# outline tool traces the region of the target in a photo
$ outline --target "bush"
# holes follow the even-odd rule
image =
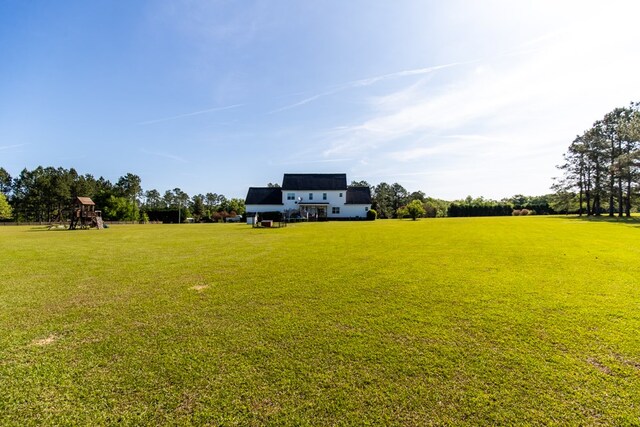
[[[0,192],[0,220],[8,220],[12,218],[13,214],[13,210],[11,206],[9,204],[4,194]]]
[[[417,220],[415,219],[422,216],[426,213],[422,202],[421,201],[416,199],[416,200],[411,201],[406,207],[408,215],[413,219],[411,220]]]
[[[367,220],[376,220],[377,216],[377,212],[373,209],[369,209],[367,212]]]
[[[213,222],[226,222],[226,218],[231,217],[230,213],[227,212],[223,210],[220,211],[216,212],[214,212],[211,216],[211,218]]]
[[[524,208],[522,209],[514,209],[512,213],[513,216],[522,216],[535,215],[536,213],[535,211]]]
[[[409,216],[409,214],[408,210],[406,206],[400,206],[396,211],[396,216],[398,219],[402,219]]]
[[[465,203],[461,204],[455,203],[451,203],[447,210],[447,216],[452,217],[466,217],[489,216],[505,216],[514,215],[513,208],[510,204],[469,204]]]

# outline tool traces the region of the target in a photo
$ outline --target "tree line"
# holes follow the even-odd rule
[[[557,178],[554,187],[558,196],[563,199],[566,209],[581,215],[598,216],[605,214],[612,217],[616,215],[629,217],[637,200],[640,183],[640,102],[635,102],[626,107],[615,108],[573,140],[564,156],[564,163],[558,167],[564,174]]]
[[[226,217],[245,214],[244,200],[215,193],[198,194],[190,196],[179,188],[167,190],[162,193],[155,189],[143,191],[140,176],[128,172],[114,183],[102,177],[96,178],[90,174],[81,175],[73,168],[69,169],[40,166],[32,170],[23,169],[18,176],[12,178],[5,169],[0,166],[0,220],[54,222],[69,219],[73,202],[77,196],[91,197],[106,220],[137,221],[161,221],[167,223],[184,222],[188,217],[197,222],[212,222],[223,221]],[[422,191],[410,192],[398,183],[389,184],[384,182],[372,186],[367,181],[353,181],[350,185],[369,186],[372,196],[372,207],[378,218],[482,216],[513,215],[514,211],[541,214],[566,213],[568,210],[564,193],[535,196],[517,195],[499,200],[468,197],[464,199],[449,201],[428,196]]]
[[[64,221],[70,218],[74,200],[79,196],[92,198],[105,220],[126,221],[152,221],[177,222],[192,218],[196,221],[210,222],[223,220],[229,216],[244,214],[244,201],[236,198],[229,199],[222,194],[210,193],[190,196],[178,187],[161,193],[155,189],[143,191],[140,176],[128,172],[114,183],[102,177],[96,178],[90,174],[81,175],[73,168],[69,169],[39,166],[33,170],[23,169],[18,176],[12,177],[4,168],[0,167],[0,218],[4,220],[50,222]]]
[[[516,212],[527,212],[533,214],[548,214],[563,213],[564,200],[553,194],[538,196],[525,196],[520,194],[498,200],[494,200],[481,197],[474,198],[469,196],[464,199],[449,201],[428,196],[422,191],[410,192],[398,183],[389,184],[385,182],[375,185],[371,185],[366,181],[352,181],[351,185],[358,186],[369,186],[372,197],[372,208],[377,214],[378,218],[429,217],[498,216],[512,215]]]

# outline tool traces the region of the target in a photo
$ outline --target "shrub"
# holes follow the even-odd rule
[[[421,201],[419,200],[413,200],[407,205],[406,209],[408,214],[412,219],[413,220],[417,220],[415,219],[422,216],[426,213],[423,205]]]
[[[224,217],[221,212],[214,212],[211,216],[212,221],[215,222],[219,222],[224,220]]]
[[[521,215],[521,210],[515,209],[512,211],[512,215],[514,216],[518,216]]]
[[[4,194],[0,192],[0,220],[6,220],[11,219],[13,215],[13,211],[7,200],[5,195]]]
[[[525,216],[530,214],[530,211],[527,209],[523,209],[520,211],[520,215],[523,216]]]
[[[400,206],[396,211],[396,216],[398,219],[402,219],[405,217],[409,216],[409,214],[408,210],[406,206]]]
[[[375,220],[377,217],[377,212],[373,209],[369,209],[367,212],[367,220]]]
[[[487,203],[483,204],[451,203],[447,210],[447,216],[452,217],[466,217],[489,216],[504,216],[513,215],[513,207],[509,204],[501,204]]]

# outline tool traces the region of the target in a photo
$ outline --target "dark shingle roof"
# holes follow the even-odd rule
[[[282,192],[281,188],[267,187],[250,187],[246,197],[245,204],[260,205],[282,205]]]
[[[346,196],[346,204],[371,204],[371,195],[370,188],[365,186],[352,186],[347,189]]]
[[[282,190],[292,190],[296,191],[305,190],[346,190],[347,188],[346,174],[284,174]]]

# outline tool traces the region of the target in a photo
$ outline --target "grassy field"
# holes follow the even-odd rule
[[[596,221],[551,217],[493,218],[298,224],[282,229],[255,229],[239,224],[114,226],[104,231],[49,231],[27,227],[0,227],[0,425],[202,424],[225,425],[551,425],[640,425],[640,223]]]

